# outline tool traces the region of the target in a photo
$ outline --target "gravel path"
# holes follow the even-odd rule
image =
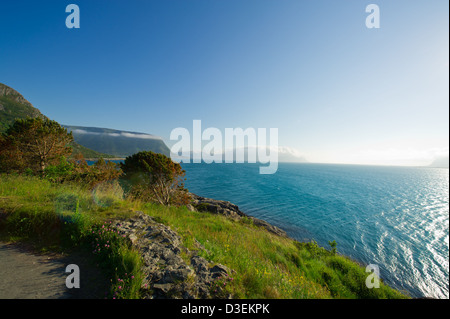
[[[86,257],[80,254],[76,254],[68,256],[62,256],[55,254],[37,254],[27,247],[19,244],[14,244],[0,243],[0,299],[67,299],[71,298],[80,299],[90,299],[105,298],[105,293],[108,289],[108,281],[99,270],[88,261]],[[79,266],[80,272],[80,289],[74,288],[68,289],[65,284],[67,276],[70,274],[65,272],[66,266],[70,264],[75,264]]]

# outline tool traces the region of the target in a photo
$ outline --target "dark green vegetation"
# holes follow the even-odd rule
[[[115,158],[115,156],[108,154],[98,152],[81,145],[74,141],[69,144],[69,145],[72,149],[72,155],[69,157],[71,158],[76,156],[76,154],[81,154],[86,159],[94,159],[94,160],[99,158],[110,159]]]
[[[181,167],[179,163],[175,163],[171,159],[164,155],[151,152],[140,152],[128,157],[127,157],[121,167],[123,174],[123,180],[127,182],[130,193],[133,197],[148,201],[157,202],[163,205],[177,205],[189,203],[189,196],[184,186],[184,180],[185,172]]]
[[[3,171],[23,171],[26,169],[30,169],[35,173],[43,174],[47,166],[52,164],[59,160],[60,157],[68,156],[72,153],[72,149],[69,145],[73,140],[73,136],[69,133],[56,122],[45,118],[38,118],[17,119],[0,138],[0,169]]]
[[[170,155],[170,150],[162,140],[158,137],[141,133],[129,132],[103,128],[74,126],[62,125],[73,133],[75,142],[86,147],[102,153],[110,154],[116,157],[123,158],[142,151],[150,151],[168,156]]]

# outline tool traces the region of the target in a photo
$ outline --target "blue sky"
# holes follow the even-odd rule
[[[0,82],[15,88],[47,116],[63,124],[104,127],[159,135],[168,142],[171,131],[178,126],[192,129],[192,120],[202,120],[202,127],[233,128],[278,128],[280,145],[288,152],[306,157],[309,161],[318,162],[396,165],[424,165],[437,155],[448,154],[449,132],[449,3],[443,0],[414,1],[342,0],[338,1],[286,0],[275,1],[257,0],[185,0],[181,1],[109,0],[36,1],[2,0],[0,4]],[[81,29],[69,29],[65,27],[66,5],[76,3],[81,11]],[[380,9],[380,29],[366,29],[366,5],[376,3]]]

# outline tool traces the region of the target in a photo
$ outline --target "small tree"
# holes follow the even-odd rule
[[[112,181],[118,179],[122,173],[119,165],[111,161],[106,161],[102,158],[99,158],[93,165],[89,165],[82,154],[78,152],[71,161],[71,162],[74,167],[73,173],[71,176],[72,180],[88,185],[92,188],[96,187],[100,183]]]
[[[126,158],[124,162],[121,166],[123,173],[123,178],[130,183],[131,192],[134,196],[155,201],[163,205],[176,204],[186,204],[188,200],[187,191],[184,187],[185,173],[180,164],[173,162],[168,156],[148,151],[140,152]]]
[[[6,151],[2,151],[0,155],[4,160],[6,156],[9,156],[9,161],[17,162],[26,167],[43,175],[47,165],[57,165],[62,155],[66,157],[71,154],[72,150],[68,143],[73,141],[72,133],[68,133],[66,129],[62,127],[57,122],[48,119],[34,118],[16,120],[12,126],[4,133],[3,142]]]
[[[24,172],[27,167],[22,153],[18,147],[12,144],[10,140],[4,135],[0,135],[0,172]]]

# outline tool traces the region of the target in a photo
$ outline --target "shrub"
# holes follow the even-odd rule
[[[106,182],[111,182],[118,179],[121,176],[122,172],[118,164],[110,161],[106,161],[102,158],[98,159],[93,165],[88,165],[82,154],[77,154],[77,156],[71,161],[74,166],[73,174],[70,179],[81,184],[88,185],[92,190],[100,184]]]
[[[44,169],[44,177],[53,182],[55,182],[59,183],[64,181],[70,178],[73,173],[74,169],[74,167],[73,163],[68,162],[64,156],[63,155],[60,159],[60,163],[57,165],[50,165]]]
[[[168,157],[164,155],[148,151],[146,152],[140,152],[126,158],[124,163],[120,164],[124,174],[123,179],[127,182],[130,189],[130,194],[135,197],[143,199],[157,202],[163,205],[183,205],[189,203],[189,196],[187,191],[184,187],[185,173],[180,164],[174,162]]]

